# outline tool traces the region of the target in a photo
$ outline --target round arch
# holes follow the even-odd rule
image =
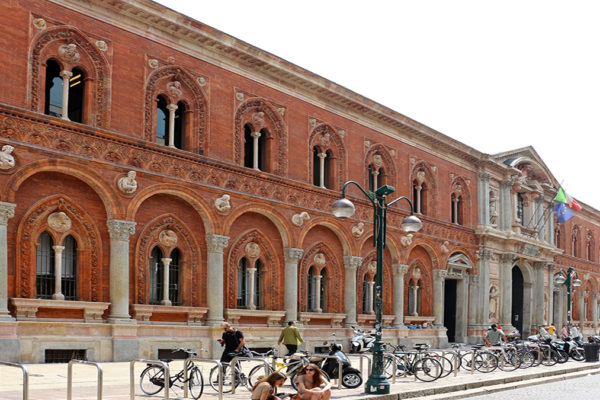
[[[268,209],[260,205],[252,204],[246,204],[235,208],[227,217],[223,225],[223,231],[226,236],[229,233],[234,222],[245,213],[252,212],[262,215],[272,222],[279,232],[284,249],[290,247],[291,243],[290,244],[291,233],[289,228],[285,222],[285,217],[277,211],[273,209]]]
[[[357,254],[358,250],[355,245],[350,242],[344,232],[345,231],[350,231],[337,221],[333,222],[331,218],[319,217],[311,218],[301,231],[296,242],[296,246],[300,248],[306,236],[311,229],[317,226],[324,226],[333,232],[339,240],[342,246],[344,256]]]

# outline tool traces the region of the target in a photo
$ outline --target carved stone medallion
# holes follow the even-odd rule
[[[326,262],[326,258],[324,254],[322,253],[316,253],[314,257],[314,264],[319,267],[321,267],[325,266]]]
[[[53,213],[48,216],[48,224],[51,229],[59,233],[63,233],[68,231],[71,229],[72,225],[71,219],[67,215],[67,214],[61,211],[62,212],[57,212]]]
[[[260,247],[257,243],[253,242],[248,242],[245,247],[245,252],[248,257],[253,258],[258,258],[260,255]]]
[[[172,230],[167,229],[160,232],[159,237],[159,242],[166,247],[172,247],[176,246],[178,241],[178,237],[176,233]]]
[[[70,44],[62,45],[58,48],[59,57],[63,60],[70,63],[77,63],[80,59],[80,55],[77,49],[77,45],[73,43]]]

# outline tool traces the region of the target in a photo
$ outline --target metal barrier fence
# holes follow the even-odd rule
[[[99,363],[95,362],[73,359],[68,362],[67,391],[67,400],[72,400],[72,365],[75,363],[95,366],[98,372],[97,385],[97,399],[102,400],[103,376],[103,372],[102,368]]]
[[[235,357],[230,361],[231,370],[232,394],[235,394],[236,385],[235,382],[235,375],[236,367],[239,361],[249,361],[260,362],[264,364],[265,377],[270,371],[268,362],[264,358],[244,357]]]
[[[217,372],[218,374],[218,396],[219,400],[223,400],[223,372],[222,363],[216,360],[199,358],[195,357],[189,357],[184,362],[184,378],[185,376],[184,385],[184,398],[188,398],[189,392],[188,385],[187,383],[189,378],[188,375],[188,369],[189,363],[193,362],[204,363],[216,364],[218,368]],[[207,378],[210,379],[210,374]]]
[[[320,357],[324,359],[332,359],[337,360],[338,364],[338,377],[336,378],[330,377],[330,379],[337,379],[338,381],[338,389],[342,389],[342,381],[343,375],[342,366],[342,362],[340,358],[336,356],[327,354],[313,354],[309,357]]]
[[[361,375],[366,376],[367,376],[371,374],[372,362],[371,357],[365,354],[347,354],[347,358],[354,357],[358,357],[360,358],[359,362],[359,366],[361,374]],[[363,365],[363,359],[366,359],[368,367],[367,368],[367,373],[366,375],[364,374]]]
[[[0,361],[0,365],[10,366],[19,368],[22,370],[23,374],[23,400],[28,400],[29,398],[29,374],[27,369],[24,365],[17,363],[15,363]]]
[[[162,367],[164,374],[164,399],[169,400],[170,378],[169,367],[167,363],[163,361],[157,360],[150,360],[139,359],[130,361],[130,400],[135,400],[135,383],[134,372],[135,363],[142,362],[148,364]]]

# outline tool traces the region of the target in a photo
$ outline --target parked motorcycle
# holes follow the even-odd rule
[[[580,345],[574,338],[566,337],[563,339],[564,345],[563,349],[568,353],[570,357],[577,361],[584,361],[585,357],[584,349]]]
[[[352,326],[354,335],[351,340],[351,346],[350,353],[359,353],[365,351],[371,351],[374,345],[376,338],[373,334],[366,334],[362,329]]]
[[[352,366],[350,361],[344,352],[341,344],[336,343],[335,338],[335,334],[331,334],[335,339],[329,343],[329,355],[337,357],[338,359],[320,357],[316,355],[312,356],[309,358],[311,362],[316,364],[332,379],[337,379],[339,375],[338,370],[339,365],[337,360],[340,359],[342,363],[342,385],[347,388],[356,388],[362,385],[363,381],[360,371]]]
[[[588,342],[591,343],[600,343],[600,336],[596,335],[590,335],[588,338]]]

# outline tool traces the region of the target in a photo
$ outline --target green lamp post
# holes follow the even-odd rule
[[[332,213],[339,218],[349,218],[354,214],[355,210],[354,204],[346,198],[346,189],[348,185],[353,184],[363,193],[372,204],[374,211],[373,221],[374,225],[374,231],[373,238],[376,249],[376,290],[375,294],[376,320],[375,324],[376,338],[373,349],[373,368],[365,386],[365,394],[390,394],[390,385],[384,373],[383,362],[382,320],[383,252],[386,241],[386,220],[388,207],[400,200],[405,200],[409,203],[411,214],[403,220],[401,225],[404,231],[409,233],[418,232],[422,227],[422,222],[415,216],[412,203],[407,197],[403,196],[386,204],[385,197],[396,190],[391,186],[383,185],[374,192],[367,193],[359,184],[353,181],[347,181],[342,188],[341,198],[332,204]]]
[[[569,267],[567,271],[567,275],[566,277],[559,273],[555,276],[554,280],[557,285],[565,284],[567,291],[567,328],[570,336],[570,330],[572,314],[571,293],[572,287],[580,287],[582,284],[581,280],[576,277],[575,271],[573,267]]]

